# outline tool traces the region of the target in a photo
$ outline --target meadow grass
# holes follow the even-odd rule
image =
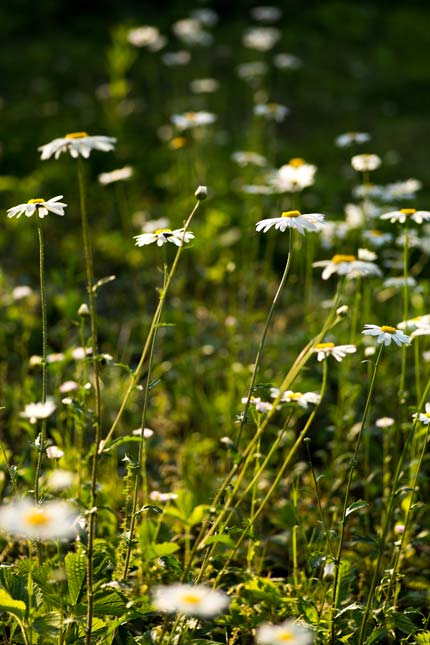
[[[71,131],[59,131],[53,118],[45,141],[32,134],[35,168],[13,180],[13,168],[0,182],[4,197],[4,268],[0,278],[4,307],[0,329],[3,432],[0,441],[0,633],[3,644],[243,644],[430,643],[428,445],[430,422],[430,323],[428,272],[430,213],[420,179],[393,175],[389,151],[373,146],[372,133],[352,131],[331,139],[330,164],[321,169],[299,149],[294,132],[295,109],[288,104],[301,73],[306,86],[306,62],[284,49],[282,22],[274,7],[257,12],[238,40],[226,30],[225,48],[216,54],[242,86],[236,109],[228,99],[229,78],[207,64],[216,36],[217,15],[208,7],[170,25],[177,47],[168,46],[161,26],[123,23],[114,28],[105,58],[106,82],[98,88],[101,131],[85,132],[85,109]],[[63,124],[70,124],[73,115],[64,108]]]

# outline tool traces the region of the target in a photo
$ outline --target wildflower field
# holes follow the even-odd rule
[[[0,30],[3,36],[0,157],[1,245],[0,398],[0,640],[1,644],[187,645],[430,644],[430,590],[429,435],[430,427],[430,175],[428,162],[429,8],[418,2],[284,2],[275,4],[172,1],[161,6],[129,0],[70,5],[42,0],[30,12],[20,0],[0,8]]]

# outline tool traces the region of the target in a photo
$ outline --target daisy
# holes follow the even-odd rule
[[[278,29],[271,27],[255,27],[248,30],[244,35],[242,39],[242,42],[245,47],[262,52],[266,52],[273,48],[276,43],[280,39],[281,33]]]
[[[341,362],[344,357],[348,354],[356,353],[356,346],[351,344],[343,345],[336,346],[334,342],[326,342],[324,343],[320,343],[315,346],[313,351],[317,353],[317,360],[321,362],[331,355],[334,357],[337,362]]]
[[[363,132],[359,132],[351,131],[340,135],[336,137],[335,142],[338,147],[345,147],[349,146],[353,144],[359,144],[367,142],[370,140],[370,134]]]
[[[101,173],[98,177],[98,181],[103,185],[107,185],[118,181],[122,181],[130,179],[133,175],[133,170],[132,166],[123,166],[125,167],[105,173]]]
[[[378,155],[374,154],[360,154],[352,157],[351,162],[352,167],[357,171],[361,172],[365,172],[372,171],[378,168],[381,164],[381,159]]]
[[[430,404],[428,401],[425,405],[425,412],[421,412],[413,414],[413,418],[419,421],[423,424],[425,425],[429,425],[430,423]]]
[[[25,499],[0,507],[0,530],[19,538],[46,541],[71,538],[77,531],[75,525],[78,515],[73,507],[68,503],[54,501],[36,505]]]
[[[217,118],[215,114],[206,111],[192,112],[191,111],[180,114],[175,114],[171,116],[171,120],[174,125],[180,130],[185,130],[194,128],[200,126],[206,126],[214,123]]]
[[[261,413],[265,413],[271,411],[273,407],[269,402],[262,401],[260,397],[257,397],[251,396],[249,403],[254,406],[255,406],[256,410]],[[242,404],[246,404],[248,400],[248,398],[243,396],[241,400]]]
[[[281,193],[286,192],[298,192],[313,184],[316,171],[316,166],[305,162],[303,158],[292,158],[289,163],[282,166],[268,177],[269,182],[271,183],[276,191]]]
[[[181,246],[185,243],[187,243],[195,237],[192,232],[184,232],[183,228],[172,230],[169,228],[157,229],[152,233],[144,233],[133,237],[135,238],[137,246],[144,246],[156,242],[160,247],[167,242],[171,242],[177,246]]]
[[[430,211],[418,210],[411,208],[404,208],[397,211],[392,211],[381,215],[379,219],[388,220],[392,223],[398,222],[404,224],[408,219],[412,219],[415,223],[420,224],[424,222],[430,221]]]
[[[404,345],[410,345],[410,337],[404,334],[401,330],[391,326],[385,325],[382,326],[370,324],[365,324],[362,334],[366,335],[377,336],[377,342],[380,344],[384,343],[386,346],[390,345],[392,340],[398,346]]]
[[[353,255],[336,254],[330,260],[314,262],[313,267],[325,267],[321,276],[323,280],[329,279],[333,274],[344,275],[349,279],[372,275],[380,277],[383,276],[378,266],[372,262],[357,259],[357,257]]]
[[[390,427],[394,425],[395,421],[393,418],[389,417],[382,417],[377,419],[375,423],[376,427],[381,428],[386,428]]]
[[[116,138],[104,136],[91,136],[84,132],[75,132],[64,135],[65,137],[55,139],[49,143],[38,148],[41,153],[41,159],[45,160],[54,156],[56,160],[64,152],[68,151],[73,158],[78,158],[80,155],[85,158],[89,158],[90,154],[93,149],[99,150],[107,152],[113,150],[116,142]]]
[[[12,218],[16,216],[18,218],[23,214],[30,218],[34,213],[37,213],[38,217],[42,219],[47,216],[48,212],[52,212],[60,216],[64,216],[64,209],[68,204],[58,201],[63,198],[63,194],[45,201],[43,198],[31,199],[26,203],[15,206],[7,210],[8,218]]]
[[[265,624],[261,625],[257,630],[256,635],[256,641],[262,645],[285,645],[286,642],[292,645],[310,645],[313,641],[313,634],[309,627],[291,620],[285,620],[281,625]]]
[[[232,160],[236,163],[241,167],[244,167],[248,165],[254,165],[258,166],[263,167],[267,165],[267,159],[263,156],[257,153],[250,151],[240,151],[235,151],[232,155]]]
[[[290,111],[286,106],[276,103],[263,103],[257,104],[254,108],[254,114],[257,116],[262,116],[269,120],[273,120],[279,123],[283,121]]]
[[[177,583],[169,586],[160,586],[156,588],[153,597],[153,604],[159,611],[171,613],[179,613],[187,615],[206,617],[211,617],[221,613],[229,604],[229,597],[222,591],[218,590],[214,590],[204,585],[197,585],[193,586],[185,584]]]
[[[297,229],[299,233],[304,235],[306,230],[314,232],[320,230],[325,216],[319,213],[303,214],[297,210],[282,212],[281,217],[270,218],[258,221],[256,225],[256,231],[261,231],[266,232],[273,226],[277,229],[283,232],[288,228],[293,228]]]
[[[418,328],[423,327],[427,328],[430,324],[430,314],[424,314],[405,321],[400,322],[397,327],[402,330],[410,329],[415,330]]]
[[[292,403],[296,404],[305,409],[307,409],[310,404],[315,405],[320,402],[320,395],[314,392],[307,392],[303,393],[299,392],[295,392],[291,390],[287,390],[282,394],[281,402],[288,403]],[[272,387],[270,390],[270,394],[273,398],[277,398],[279,395],[279,388]]]
[[[40,402],[27,404],[21,414],[22,417],[29,419],[30,423],[35,424],[38,420],[47,418],[54,412],[56,408],[56,404],[51,399],[47,399],[45,403]]]

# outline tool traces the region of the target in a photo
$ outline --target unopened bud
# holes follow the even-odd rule
[[[341,305],[336,311],[337,316],[339,317],[343,317],[347,316],[349,309],[348,305]]]
[[[81,316],[89,316],[90,314],[90,312],[87,304],[86,303],[82,303],[84,304],[81,304],[78,310],[78,315]]]
[[[208,191],[207,186],[201,185],[199,185],[195,192],[195,196],[198,200],[202,200],[206,199],[208,195]]]

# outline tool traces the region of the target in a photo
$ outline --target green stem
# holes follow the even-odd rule
[[[381,344],[374,367],[372,377],[366,402],[361,423],[349,469],[343,507],[340,524],[341,528],[340,537],[336,556],[334,581],[333,588],[333,598],[331,612],[331,631],[330,644],[334,645],[335,641],[335,613],[338,607],[338,594],[339,572],[341,561],[341,557],[344,543],[347,512],[349,497],[352,484],[353,476],[357,463],[357,458],[362,437],[369,410],[378,368],[384,345]]]
[[[405,226],[404,235],[403,262],[403,321],[406,321],[408,317],[409,292],[407,279],[408,277],[408,249],[409,245],[408,243],[409,239],[407,226]],[[407,345],[402,345],[401,366],[401,374],[399,388],[399,402],[401,406],[406,402],[407,396],[407,392],[405,391],[406,371],[406,361]]]
[[[36,211],[36,218],[38,230],[39,248],[39,264],[40,286],[41,311],[42,315],[42,403],[45,404],[47,397],[47,320],[46,303],[45,280],[44,263],[45,265],[44,247],[43,224]],[[42,462],[44,451],[46,436],[46,419],[42,419],[41,430],[39,435],[37,448],[38,454],[35,473],[34,494],[35,502],[37,505],[40,501],[39,488],[39,481]]]

